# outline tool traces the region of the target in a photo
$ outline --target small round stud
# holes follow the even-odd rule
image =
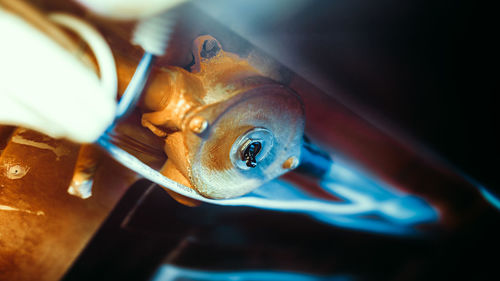
[[[283,169],[289,170],[294,169],[299,165],[299,161],[297,157],[293,156],[292,156],[286,160],[282,165]]]
[[[208,126],[208,121],[203,118],[204,117],[198,116],[194,116],[189,123],[189,127],[191,131],[197,134],[200,134],[204,132]]]

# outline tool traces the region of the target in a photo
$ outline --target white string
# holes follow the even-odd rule
[[[130,154],[113,144],[105,137],[101,137],[98,142],[113,158],[126,167],[136,172],[147,179],[152,181],[174,192],[193,199],[212,204],[227,206],[245,206],[270,210],[284,211],[309,214],[310,212],[329,214],[358,214],[372,210],[373,206],[369,204],[350,205],[346,204],[307,199],[303,200],[284,200],[272,199],[250,196],[228,199],[212,199],[204,197],[195,190],[180,184],[166,177],[157,171],[148,166]]]

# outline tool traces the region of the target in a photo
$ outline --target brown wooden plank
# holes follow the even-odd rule
[[[79,146],[64,140],[56,140],[30,130],[16,129],[0,158],[0,280],[56,280],[61,277],[83,248],[129,185],[133,182],[135,176],[110,160],[104,160],[96,174],[92,197],[84,200],[68,194],[67,190],[75,163]]]

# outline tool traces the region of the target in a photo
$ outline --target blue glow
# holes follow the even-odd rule
[[[500,199],[498,198],[492,193],[489,190],[482,186],[478,186],[478,188],[480,192],[484,199],[494,207],[499,210],[500,210]]]
[[[249,281],[264,280],[287,281],[321,281],[325,280],[334,281],[350,281],[355,279],[348,276],[344,276],[340,275],[336,276],[324,276],[309,274],[278,271],[208,271],[197,270],[179,267],[169,264],[165,264],[160,267],[154,276],[150,281],[179,281],[183,280],[200,281]]]
[[[384,234],[401,235],[414,235],[421,234],[415,227],[425,223],[436,223],[440,218],[437,210],[424,200],[414,195],[407,194],[373,178],[338,160],[332,165],[330,170],[320,182],[320,186],[327,192],[344,201],[338,202],[330,201],[331,206],[338,206],[338,213],[311,212],[307,214],[322,222],[340,227]],[[285,200],[311,199],[322,200],[314,197],[291,183],[278,179],[266,184],[253,192],[251,195],[256,196]]]
[[[500,200],[497,195],[490,190],[484,186],[478,181],[459,169],[450,164],[448,165],[458,174],[460,175],[477,189],[485,201],[491,205],[493,207],[500,211]]]
[[[476,187],[485,201],[498,210],[500,210],[500,199],[492,192],[487,188],[481,184],[476,180],[465,173],[456,168],[453,169],[459,174],[466,180],[475,187]]]

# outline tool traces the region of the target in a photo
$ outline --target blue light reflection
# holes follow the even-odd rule
[[[487,202],[498,210],[500,210],[500,199],[497,197],[489,190],[483,186],[479,185],[477,185],[478,188],[480,192],[483,197]]]
[[[179,267],[169,264],[165,264],[160,267],[154,276],[150,281],[179,281],[183,280],[198,281],[251,281],[264,280],[287,281],[347,281],[356,280],[348,276],[323,276],[310,274],[279,271],[261,271],[257,270],[251,271],[207,271],[191,269]]]
[[[439,220],[439,212],[424,200],[414,195],[405,193],[361,172],[353,167],[337,159],[319,182],[322,189],[343,201],[330,201],[330,204],[340,207],[341,212],[337,214],[316,212],[309,212],[308,215],[325,223],[340,227],[384,234],[399,235],[416,235],[421,234],[416,227],[422,224],[434,223]],[[255,196],[285,200],[313,199],[322,200],[313,196],[294,184],[278,179],[266,184],[255,191],[251,195]]]

